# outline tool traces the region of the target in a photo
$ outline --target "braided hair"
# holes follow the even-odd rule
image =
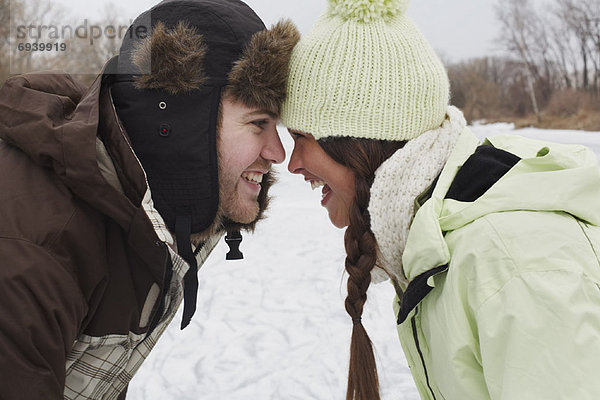
[[[361,321],[364,304],[367,298],[366,293],[371,281],[371,272],[377,261],[377,245],[375,237],[370,228],[370,216],[368,210],[370,198],[370,190],[377,168],[398,149],[404,146],[405,142],[341,137],[322,139],[318,141],[325,152],[337,162],[351,169],[355,176],[355,195],[349,211],[349,224],[344,236],[346,253],[345,268],[349,276],[347,286],[348,294],[345,301],[345,307],[353,322],[353,327],[350,350],[350,359],[346,400],[380,400],[377,369],[371,341]]]

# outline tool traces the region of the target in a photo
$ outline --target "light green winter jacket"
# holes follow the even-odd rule
[[[399,337],[422,399],[453,400],[497,400],[600,399],[600,176],[596,156],[584,146],[547,143],[514,136],[492,137],[484,142],[519,156],[521,160],[478,199],[469,203],[444,198],[458,170],[479,144],[475,136],[467,128],[462,133],[442,172],[430,198],[418,210],[412,223],[402,258],[405,274],[409,281],[438,266],[448,265],[448,269],[426,280],[433,288],[398,326]]]

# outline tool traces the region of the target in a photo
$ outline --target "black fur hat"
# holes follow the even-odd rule
[[[111,92],[117,113],[129,137],[132,146],[146,173],[154,204],[170,230],[176,233],[179,248],[190,248],[189,243],[181,247],[180,239],[195,234],[204,234],[220,229],[221,221],[216,221],[219,204],[217,141],[217,117],[222,94],[226,93],[250,107],[257,107],[278,113],[285,94],[288,66],[292,49],[299,39],[297,28],[289,21],[281,21],[268,31],[253,10],[240,0],[165,0],[137,18],[129,29],[120,49],[115,77],[111,87]],[[255,223],[240,225],[231,220],[229,227],[253,229]],[[266,192],[268,184],[264,186],[258,200],[268,198]],[[196,262],[189,252],[185,255],[180,252],[189,263]],[[194,286],[186,281],[186,287]]]
[[[175,230],[175,216],[184,212],[192,215],[192,233],[202,232],[212,227],[218,207],[218,174],[216,144],[217,117],[221,94],[226,90],[229,95],[249,106],[266,109],[277,114],[284,98],[289,60],[292,49],[299,39],[297,28],[289,21],[280,21],[268,31],[257,15],[244,2],[237,0],[165,0],[138,17],[129,29],[121,47],[118,62],[116,82],[111,89],[118,115],[147,174],[155,206],[171,230]]]

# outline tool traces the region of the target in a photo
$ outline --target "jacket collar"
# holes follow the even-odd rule
[[[517,155],[521,159],[487,191],[473,202],[465,202],[444,198],[458,171],[478,146],[478,139],[466,128],[462,133],[440,176],[431,196],[416,213],[411,225],[402,259],[406,276],[409,281],[422,274],[439,266],[449,263],[450,255],[444,236],[445,232],[457,229],[479,218],[491,213],[516,210],[564,212],[593,225],[600,225],[600,210],[597,206],[597,200],[600,196],[600,174],[597,157],[590,149],[580,145],[557,144],[508,135],[489,138],[482,142]]]
[[[129,145],[127,138],[121,130],[110,100],[110,95],[106,84],[111,77],[111,67],[114,63],[114,59],[106,64],[101,73],[87,90],[67,75],[35,73],[18,76],[9,79],[0,92],[0,138],[27,154],[32,161],[55,176],[80,200],[117,223],[128,235],[128,243],[146,263],[157,281],[162,282],[166,248],[155,245],[160,239],[154,229],[153,224],[142,205],[147,188],[144,172]],[[114,172],[120,185],[115,185],[115,180],[110,178]],[[105,161],[99,163],[98,155]]]
[[[416,213],[410,228],[405,249],[402,255],[402,259],[406,276],[409,281],[431,269],[448,263],[450,259],[450,254],[438,220],[443,208],[444,198],[458,170],[479,144],[477,139],[466,126],[461,131],[455,146],[448,159],[441,173],[430,197],[419,209]]]
[[[597,157],[589,148],[579,145],[552,143],[529,139],[518,136],[505,135],[488,138],[483,143],[510,152],[522,159],[493,186],[474,202],[468,203],[451,200],[446,200],[440,214],[439,223],[442,229],[446,231],[456,229],[490,213],[515,210],[556,211],[569,213],[579,219],[595,225],[600,225],[600,210],[597,206],[597,200],[600,196],[600,176]]]

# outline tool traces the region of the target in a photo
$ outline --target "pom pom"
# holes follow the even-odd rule
[[[337,15],[346,20],[352,20],[366,23],[381,19],[387,21],[398,15],[404,14],[408,6],[409,0],[329,0],[330,6],[330,14]]]

